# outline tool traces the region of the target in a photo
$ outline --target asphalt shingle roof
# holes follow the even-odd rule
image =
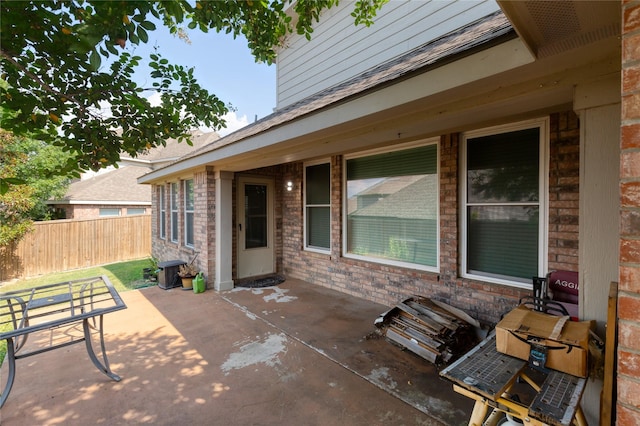
[[[175,159],[183,156],[221,138],[216,132],[204,132],[200,130],[195,130],[191,132],[192,140],[192,146],[184,142],[180,143],[172,139],[167,141],[166,146],[159,146],[138,155],[136,159],[141,160],[156,161],[160,161],[168,159]],[[128,155],[124,154],[120,158],[130,158]]]
[[[219,135],[214,132],[205,132],[195,129],[192,133],[193,146],[172,139],[167,141],[166,146],[159,146],[137,156],[133,162],[128,155],[121,155],[122,161],[119,168],[108,171],[103,171],[95,176],[71,183],[64,197],[60,200],[52,200],[53,205],[57,201],[65,201],[71,204],[79,202],[93,202],[97,204],[104,202],[123,201],[121,202],[151,203],[151,189],[149,185],[138,184],[137,179],[161,165],[169,163],[186,154],[218,139]]]
[[[70,202],[77,201],[94,201],[98,203],[105,201],[151,202],[151,186],[147,185],[141,185],[137,183],[137,178],[151,171],[151,166],[138,166],[130,165],[123,167],[100,173],[90,178],[75,182],[70,185],[68,191],[62,199]]]
[[[434,174],[423,177],[386,197],[381,199],[375,203],[351,213],[350,216],[387,217],[392,217],[404,219],[435,219],[437,216],[437,175]]]
[[[392,60],[375,67],[357,76],[286,107],[262,119],[186,155],[181,160],[194,157],[258,134],[329,106],[378,88],[384,85],[440,65],[457,56],[469,53],[474,49],[506,36],[515,37],[515,32],[510,22],[502,12],[498,11],[421,46]]]

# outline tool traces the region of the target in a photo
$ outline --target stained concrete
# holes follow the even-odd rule
[[[459,425],[467,423],[472,407],[471,401],[453,392],[451,383],[439,378],[435,367],[410,352],[403,351],[377,335],[372,321],[388,307],[296,280],[288,280],[278,286],[259,289],[238,288],[218,293],[211,291],[199,294],[178,289],[164,290],[154,287],[121,294],[129,309],[105,315],[105,340],[112,369],[123,378],[120,382],[113,382],[99,372],[89,360],[83,344],[70,346],[17,361],[16,382],[7,402],[0,412],[2,425],[173,424],[210,425]],[[30,339],[30,344],[40,344],[47,336]],[[6,381],[6,364],[0,371]]]

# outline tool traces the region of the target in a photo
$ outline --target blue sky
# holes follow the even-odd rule
[[[219,97],[222,101],[235,107],[236,111],[225,117],[229,127],[218,131],[223,136],[254,121],[256,116],[259,119],[273,112],[276,102],[276,65],[257,64],[252,56],[245,39],[239,37],[235,39],[229,34],[219,34],[215,32],[203,33],[198,30],[187,31],[191,45],[173,35],[162,25],[157,25],[157,30],[149,32],[149,43],[137,46],[129,45],[127,50],[143,58],[143,63],[148,61],[148,54],[152,52],[154,46],[158,46],[163,57],[175,64],[195,68],[194,73],[201,86]],[[149,68],[140,66],[141,70],[136,75],[136,82],[144,87]],[[151,82],[145,86],[150,87]]]

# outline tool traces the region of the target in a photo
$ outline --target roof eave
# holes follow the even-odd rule
[[[219,164],[226,166],[232,161],[224,161],[234,157],[238,157],[258,149],[263,149],[290,141],[297,141],[311,134],[331,132],[330,128],[338,127],[399,106],[417,100],[416,96],[428,97],[448,89],[440,87],[432,87],[433,93],[426,94],[409,87],[417,83],[423,90],[429,83],[431,72],[446,73],[447,65],[452,66],[458,61],[474,61],[474,53],[480,53],[491,69],[479,71],[490,75],[525,64],[532,60],[530,54],[523,49],[519,40],[510,36],[501,39],[502,43],[491,42],[491,45],[468,54],[462,55],[455,60],[449,59],[444,63],[380,85],[374,88],[340,100],[330,105],[297,117],[292,120],[202,154],[180,160],[170,165],[160,168],[138,178],[139,184],[151,184],[180,175],[186,170]],[[481,77],[465,72],[463,78],[473,80]],[[295,161],[297,158],[282,158],[282,162]],[[380,96],[374,102],[370,96]],[[462,68],[469,69],[468,63]],[[486,58],[495,58],[488,62]],[[265,165],[255,165],[260,168]]]

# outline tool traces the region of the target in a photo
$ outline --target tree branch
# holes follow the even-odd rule
[[[57,97],[62,98],[70,98],[77,102],[72,96],[63,95],[48,84],[44,82],[41,78],[27,69],[21,64],[8,55],[4,50],[0,49],[0,57],[6,60],[12,64],[27,76],[35,81],[47,92]]]

